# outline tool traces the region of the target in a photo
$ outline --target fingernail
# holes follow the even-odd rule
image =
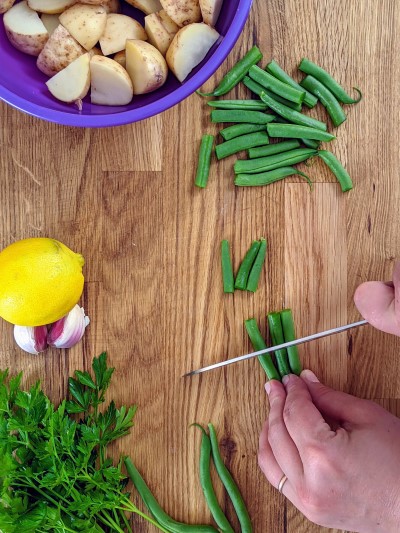
[[[270,394],[271,390],[271,386],[270,382],[266,382],[265,387],[265,389],[268,395]]]
[[[289,375],[285,375],[284,377],[283,375],[282,382],[284,385],[288,385],[287,384],[290,378]]]
[[[301,372],[301,377],[310,382],[319,382],[319,380],[315,374],[310,370],[306,369]]]

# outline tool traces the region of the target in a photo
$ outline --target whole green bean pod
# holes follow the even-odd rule
[[[260,246],[256,257],[250,272],[247,283],[246,290],[252,292],[256,292],[263,265],[265,260],[267,245],[266,239],[261,237],[260,242]]]
[[[262,54],[257,46],[253,46],[247,53],[223,78],[215,90],[209,93],[203,93],[196,91],[203,96],[221,96],[227,93],[237,85],[249,71],[250,67],[258,62],[262,59]]]
[[[249,337],[254,350],[257,351],[267,348],[264,338],[262,336],[255,319],[251,318],[252,319],[245,320],[245,327]],[[280,376],[273,362],[270,354],[266,354],[258,357],[258,359],[268,378],[269,379],[275,379],[280,381]]]
[[[207,104],[211,107],[221,109],[230,109],[253,110],[264,110],[267,108],[266,104],[259,100],[253,100],[249,99],[247,100],[216,100],[208,101]]]
[[[300,142],[294,139],[295,140],[284,141],[273,144],[248,149],[248,157],[251,159],[259,158],[285,152],[300,147]]]
[[[333,123],[336,127],[343,123],[347,117],[340,104],[332,92],[313,76],[307,75],[301,83],[305,87],[317,97],[326,109]]]
[[[229,244],[228,240],[222,240],[221,245],[221,257],[222,269],[223,285],[224,293],[234,293],[234,277],[232,263],[230,255]]]
[[[318,155],[326,164],[335,175],[340,185],[343,192],[349,191],[353,188],[353,184],[351,179],[348,173],[334,154],[328,151],[324,150],[319,150]]]
[[[269,313],[267,316],[269,327],[272,343],[274,346],[279,345],[284,343],[284,339],[280,314],[281,313],[275,312],[273,313]],[[286,349],[275,350],[275,357],[279,372],[282,377],[289,374],[290,370],[287,351]]]
[[[306,58],[303,58],[298,68],[303,72],[312,76],[318,80],[327,88],[332,92],[341,103],[346,104],[351,104],[358,103],[362,98],[362,93],[358,88],[354,87],[354,88],[358,93],[359,95],[357,99],[353,99],[333,77],[329,73],[319,66]]]
[[[281,68],[275,60],[272,60],[266,67],[267,72],[268,72],[279,80],[299,90],[305,89],[298,83]],[[305,91],[304,104],[310,108],[312,108],[317,104],[318,100],[315,96],[306,90]]]
[[[286,152],[274,154],[270,156],[261,157],[256,159],[241,160],[237,160],[234,165],[234,171],[236,174],[243,173],[249,173],[249,174],[272,170],[285,166],[289,166],[306,160],[313,156],[317,155],[317,151],[312,149],[304,148],[298,148]]]
[[[270,91],[283,97],[288,100],[301,105],[304,100],[305,92],[304,88],[296,89],[282,82],[264,70],[255,65],[253,65],[249,70],[249,77]]]
[[[279,95],[272,92],[267,89],[258,83],[248,76],[245,76],[242,81],[245,86],[251,91],[259,96],[263,91],[269,96],[279,102],[283,104],[300,112],[302,108],[301,104],[298,104],[285,99]]]
[[[171,518],[161,507],[157,501],[144,480],[130,458],[126,457],[124,461],[129,476],[142,499],[149,510],[160,525],[171,533],[218,533],[214,527],[207,525],[191,525],[178,522]]]
[[[267,130],[268,134],[272,137],[291,138],[305,138],[328,142],[337,138],[335,136],[327,132],[314,128],[307,126],[302,126],[295,124],[272,123],[267,125]]]
[[[252,174],[237,174],[233,183],[237,186],[261,186],[270,184],[277,181],[281,180],[286,177],[293,175],[298,175],[304,178],[312,189],[312,183],[308,176],[295,168],[296,167],[285,167],[277,168],[273,170],[260,173]]]
[[[208,423],[213,459],[217,472],[231,500],[239,521],[241,529],[241,533],[252,533],[253,530],[250,517],[244,501],[239,489],[231,474],[223,462],[220,452],[216,433],[213,425]]]
[[[265,113],[260,111],[242,110],[213,110],[211,113],[211,121],[214,123],[227,122],[244,123],[263,124],[267,124],[275,119],[274,115]]]
[[[195,185],[200,188],[205,188],[207,184],[209,175],[211,158],[214,139],[214,135],[203,135],[201,141],[198,160],[198,163],[195,180]]]
[[[235,289],[245,290],[247,286],[247,283],[251,268],[254,262],[260,247],[260,241],[253,241],[242,262],[239,268],[235,281]]]
[[[222,136],[225,141],[227,141],[240,136],[261,131],[266,131],[266,124],[252,124],[241,123],[235,124],[227,127],[219,131],[220,135]]]
[[[269,143],[269,139],[267,133],[264,131],[259,131],[261,132],[251,133],[234,138],[217,145],[215,150],[218,160],[222,159],[240,151],[246,150],[253,147],[264,145]]]
[[[291,309],[285,309],[280,312],[280,316],[282,324],[283,334],[284,338],[284,342],[288,342],[296,340],[295,328],[294,324],[293,315]],[[289,346],[287,350],[289,365],[292,373],[299,375],[302,370],[302,366],[300,362],[298,351],[298,346]]]

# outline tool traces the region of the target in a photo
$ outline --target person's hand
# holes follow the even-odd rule
[[[287,478],[281,491],[308,519],[322,526],[366,533],[398,533],[400,529],[400,420],[375,403],[333,390],[321,384],[310,370],[304,370],[300,377],[292,374],[284,378],[285,385],[273,379],[265,386],[269,394],[270,412],[260,437],[259,465],[271,484],[277,488],[284,474]]]
[[[356,290],[354,297],[355,304],[363,317],[373,326],[385,332],[400,336],[400,261],[394,265],[393,276],[393,284],[390,284],[378,281],[372,281],[361,284]]]

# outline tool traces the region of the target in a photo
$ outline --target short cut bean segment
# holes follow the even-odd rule
[[[213,110],[211,113],[211,121],[214,123],[223,123],[227,122],[242,123],[265,124],[271,122],[275,119],[275,115],[264,113],[260,111],[236,110]]]
[[[319,148],[320,144],[320,142],[315,140],[302,138],[300,140],[306,147],[311,148],[316,150]]]
[[[323,131],[327,131],[327,125],[320,121],[309,116],[305,115],[282,104],[271,98],[263,91],[260,95],[261,100],[267,104],[269,108],[288,121],[295,124],[312,127]]]
[[[285,99],[278,95],[270,91],[252,79],[248,76],[245,76],[242,81],[245,86],[251,91],[259,96],[263,91],[272,98],[288,107],[292,108],[298,111],[302,110],[301,104],[298,104]]]
[[[281,153],[300,147],[300,142],[296,140],[291,140],[287,141],[284,141],[277,143],[259,147],[252,148],[248,150],[248,157],[251,159],[268,156],[276,154]]]
[[[333,93],[319,81],[315,78],[313,76],[307,75],[301,83],[306,88],[315,95],[326,109],[333,123],[336,127],[343,123],[347,117],[340,104]]]
[[[275,60],[272,60],[266,67],[267,72],[268,72],[276,78],[281,81],[289,85],[298,90],[304,90],[304,88],[298,83],[281,68]],[[308,106],[309,108],[313,108],[317,103],[317,98],[312,94],[306,90],[305,91],[304,104]]]
[[[254,350],[257,351],[267,348],[264,338],[262,336],[255,319],[251,318],[252,319],[245,320],[245,327],[251,342]],[[258,359],[267,376],[269,380],[273,379],[280,380],[280,376],[273,362],[270,354],[266,354],[258,357]]]
[[[256,292],[258,285],[262,269],[265,260],[266,254],[267,244],[266,239],[262,238],[260,240],[260,246],[256,257],[250,272],[246,287],[247,291]]]
[[[231,109],[254,110],[264,110],[267,108],[266,104],[259,100],[254,100],[248,99],[250,100],[218,100],[208,101],[207,104],[211,107],[221,109]]]
[[[325,70],[313,62],[306,58],[303,58],[298,68],[303,72],[312,76],[318,80],[335,95],[340,102],[344,104],[351,104],[358,103],[362,98],[362,92],[357,88],[353,87],[357,91],[359,95],[357,99],[352,98],[334,78]]]
[[[351,179],[348,173],[334,154],[328,151],[324,150],[319,150],[318,153],[319,156],[326,164],[334,174],[339,182],[340,185],[343,192],[347,192],[353,188],[353,184]]]
[[[267,89],[283,97],[287,100],[300,104],[304,101],[305,91],[302,87],[300,90],[282,82],[264,70],[255,65],[253,65],[249,70],[249,77]]]
[[[260,247],[260,241],[253,241],[242,262],[239,268],[235,281],[235,289],[246,290],[248,280],[251,268],[252,267]]]
[[[284,342],[288,342],[296,340],[295,327],[292,313],[291,309],[285,309],[280,312],[284,339]],[[290,368],[292,373],[299,375],[302,370],[302,366],[300,362],[298,351],[298,346],[292,346],[287,348],[288,359]]]
[[[305,174],[298,170],[294,167],[283,167],[281,168],[277,168],[273,170],[260,173],[252,174],[237,174],[235,178],[234,184],[237,186],[264,186],[283,179],[289,176],[294,175],[298,175],[305,179],[312,188],[312,183],[309,177]]]
[[[237,160],[234,165],[234,170],[236,174],[243,173],[257,173],[257,172],[273,170],[285,166],[289,166],[306,160],[313,156],[317,155],[317,151],[312,149],[304,148],[298,148],[292,150],[255,159],[241,160]]]
[[[284,338],[281,320],[279,311],[274,313],[269,313],[267,316],[272,344],[275,346],[285,343]],[[286,349],[280,349],[275,351],[275,356],[278,369],[281,377],[290,374],[290,370],[287,351]]]
[[[212,151],[214,139],[213,135],[203,135],[201,141],[199,153],[198,164],[197,168],[195,181],[195,185],[200,188],[205,188],[207,184],[209,176]]]
[[[232,263],[230,254],[229,243],[227,240],[222,240],[221,245],[221,257],[222,269],[223,285],[224,293],[234,293],[234,277]]]
[[[253,124],[239,123],[241,124],[236,124],[227,127],[219,131],[220,135],[222,136],[225,141],[227,141],[240,136],[261,131],[266,131],[266,124]]]
[[[252,133],[245,135],[240,136],[225,142],[216,146],[216,155],[219,160],[226,157],[243,150],[246,150],[250,148],[259,146],[264,145],[269,143],[269,139],[267,133],[263,131],[260,132]]]
[[[210,93],[204,93],[198,92],[198,94],[205,96],[221,96],[227,93],[237,85],[249,71],[250,67],[258,62],[262,59],[262,54],[257,46],[253,46],[247,54],[225,75],[215,90]]]
[[[267,124],[267,130],[268,134],[272,137],[293,138],[304,138],[308,139],[324,141],[328,142],[336,138],[335,136],[327,132],[314,128],[306,126],[302,126],[294,124],[285,124],[280,123],[276,124]]]

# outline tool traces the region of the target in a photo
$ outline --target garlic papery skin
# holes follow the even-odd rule
[[[20,348],[25,351],[31,354],[37,355],[42,352],[48,347],[47,338],[48,333],[47,326],[38,326],[34,327],[14,325],[14,337],[15,341]]]
[[[48,334],[47,339],[48,345],[61,349],[70,348],[79,342],[83,336],[86,328],[90,322],[89,317],[85,315],[84,309],[78,305],[75,305],[73,309],[65,316],[51,325]]]

